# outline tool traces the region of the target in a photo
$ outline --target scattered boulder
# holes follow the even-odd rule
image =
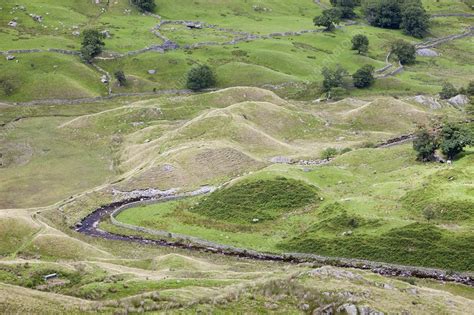
[[[384,315],[384,313],[373,309],[368,306],[359,306],[358,310],[360,315]]]
[[[334,305],[333,303],[331,304],[325,305],[317,308],[313,310],[312,315],[332,315],[335,313],[334,310]]]
[[[462,106],[466,105],[470,102],[469,98],[465,95],[460,94],[454,97],[449,99],[448,102],[449,103],[455,106]]]
[[[441,109],[442,107],[441,103],[435,98],[433,97],[421,95],[416,95],[418,96],[413,97],[413,101],[428,107],[431,109]]]
[[[147,74],[153,75],[157,72],[155,71],[157,70],[151,69],[147,71],[149,73]]]
[[[30,18],[31,16],[33,20],[40,23],[43,22],[43,17],[39,15],[35,14],[29,14]]]
[[[101,78],[101,82],[105,84],[107,84],[109,81],[107,76],[105,75],[104,74]]]
[[[358,311],[356,306],[353,304],[344,304],[338,308],[337,311],[342,313],[344,311],[349,315],[358,315]]]
[[[203,27],[201,23],[190,22],[186,22],[185,25],[187,28],[192,29],[202,29]]]
[[[427,48],[422,48],[424,49],[418,49],[416,52],[418,56],[429,57],[435,57],[439,56],[439,53],[431,49]]]
[[[277,156],[270,159],[270,162],[280,164],[290,164],[292,163],[292,159],[288,157],[281,156]]]
[[[17,27],[18,23],[14,20],[13,20],[9,22],[8,25],[8,26],[13,27]]]
[[[6,60],[11,61],[11,60],[15,60],[17,58],[15,56],[11,55],[7,55]]]
[[[109,31],[108,30],[104,30],[99,33],[104,36],[106,38],[111,38],[111,35]]]
[[[80,36],[80,32],[78,31],[73,31],[72,34],[74,36]]]

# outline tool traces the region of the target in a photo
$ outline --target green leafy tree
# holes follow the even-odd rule
[[[105,37],[98,31],[93,29],[89,29],[84,31],[83,36],[81,52],[81,55],[84,61],[91,62],[93,58],[101,53],[103,48],[106,44],[101,40]]]
[[[398,59],[402,64],[413,64],[416,60],[416,50],[415,46],[405,41],[401,40],[396,40],[392,45],[392,52]]]
[[[211,87],[216,83],[215,75],[209,66],[205,65],[201,65],[191,69],[188,73],[187,78],[187,88],[196,91]]]
[[[402,20],[400,26],[405,34],[413,36],[417,38],[423,38],[428,31],[429,27],[429,16],[419,1],[413,1],[405,5],[402,10]]]
[[[366,18],[370,25],[384,28],[395,29],[399,28],[402,21],[402,14],[401,10],[400,1],[396,0],[368,0],[363,2],[363,11]]]
[[[441,92],[439,94],[442,100],[443,99],[449,99],[457,95],[458,94],[458,90],[454,87],[454,85],[448,82],[443,83],[443,84]]]
[[[145,12],[154,12],[156,5],[154,1],[155,0],[131,0],[132,4],[137,7],[140,11]]]
[[[374,67],[370,65],[365,65],[359,69],[352,75],[353,79],[354,86],[357,88],[365,88],[371,86],[375,81],[374,74],[373,76],[374,71]]]
[[[417,159],[421,161],[427,161],[431,160],[438,146],[435,135],[429,132],[426,128],[422,128],[417,131],[415,135],[415,138],[413,142],[413,148],[417,153]]]
[[[463,125],[458,123],[447,123],[442,129],[440,135],[440,148],[443,153],[450,159],[454,159],[457,155],[463,151],[465,147],[473,143],[473,139],[472,132]]]
[[[357,4],[358,5],[357,1],[351,0],[331,0],[331,4],[335,7],[340,9],[341,13],[341,18],[346,19],[354,18],[358,16],[354,13],[354,8]]]
[[[325,92],[329,92],[334,88],[342,88],[344,85],[344,77],[348,74],[347,70],[346,70],[339,65],[336,66],[336,67],[332,69],[327,67],[324,67],[321,72],[323,76],[323,91]]]
[[[317,26],[325,27],[325,31],[332,31],[335,29],[335,25],[340,23],[341,15],[341,10],[338,8],[330,8],[332,9],[327,9],[322,12],[322,15],[318,16],[314,18],[314,24]]]
[[[360,34],[358,34],[354,36],[351,41],[352,45],[352,50],[357,50],[358,52],[358,54],[366,53],[368,52],[369,42],[367,36]]]
[[[124,72],[121,70],[117,70],[114,74],[115,77],[119,84],[119,86],[125,86],[127,81]]]

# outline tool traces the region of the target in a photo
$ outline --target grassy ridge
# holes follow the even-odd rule
[[[239,184],[215,192],[200,202],[189,211],[200,214],[214,219],[244,224],[251,223],[255,218],[259,222],[273,220],[277,218],[283,214],[311,204],[316,200],[315,190],[307,184],[289,179],[283,178],[277,178],[273,180],[264,180]]]

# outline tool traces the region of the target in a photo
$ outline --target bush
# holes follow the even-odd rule
[[[371,0],[363,2],[363,11],[370,25],[384,28],[395,29],[399,28],[402,21],[402,14],[399,1],[389,0]]]
[[[365,88],[370,86],[374,83],[375,79],[373,74],[374,70],[374,67],[370,65],[365,65],[354,73],[352,76],[353,78],[354,86],[357,88]]]
[[[449,99],[457,95],[458,93],[457,89],[451,83],[447,82],[445,82],[442,87],[442,91],[439,94],[442,99]]]
[[[440,135],[440,148],[445,155],[450,159],[454,159],[457,155],[463,151],[466,146],[470,145],[474,142],[472,132],[466,128],[464,125],[452,123],[447,123],[442,129]]]
[[[409,43],[402,40],[397,40],[399,41],[395,41],[392,45],[392,53],[397,56],[398,60],[403,64],[411,64],[415,62],[416,60],[416,50],[415,46]]]
[[[347,70],[338,65],[333,69],[332,69],[325,67],[322,69],[323,81],[323,90],[324,92],[328,92],[332,89],[338,87],[342,88],[344,85],[344,78],[347,74]]]
[[[99,31],[92,29],[84,30],[81,51],[81,55],[84,61],[89,62],[96,56],[100,54],[105,44],[102,40],[104,37]]]
[[[16,89],[16,87],[12,80],[8,78],[4,77],[2,78],[0,78],[0,90],[5,96],[9,96],[13,95]]]
[[[216,83],[215,75],[208,65],[201,65],[191,69],[188,73],[187,78],[187,85],[186,83],[187,88],[196,91],[211,87]]]
[[[332,147],[324,150],[321,154],[321,158],[326,160],[330,159],[334,157],[339,153],[337,149]]]
[[[427,129],[423,128],[417,131],[415,140],[413,142],[413,149],[417,152],[417,156],[418,160],[422,161],[426,161],[430,160],[433,156],[438,146],[437,145],[435,135],[431,134]]]
[[[470,81],[466,89],[466,94],[469,96],[474,96],[474,81]]]
[[[404,7],[402,11],[402,21],[400,26],[405,34],[420,38],[424,37],[428,30],[429,26],[429,16],[426,12],[421,3],[422,2],[411,2]]]
[[[131,0],[132,4],[137,7],[140,11],[145,12],[154,12],[156,5],[154,1],[155,0]]]
[[[366,53],[367,53],[369,45],[369,41],[366,35],[358,34],[353,37],[351,41],[352,43],[352,50],[357,50],[359,54]]]
[[[121,70],[119,70],[115,72],[114,75],[119,84],[119,86],[125,86],[126,84],[126,77],[123,71]]]

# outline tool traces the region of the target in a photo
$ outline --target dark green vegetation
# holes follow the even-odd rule
[[[375,80],[374,75],[374,67],[370,65],[366,65],[356,71],[352,76],[355,88],[366,88],[370,86],[374,83]]]
[[[367,37],[366,36],[361,34],[358,34],[354,36],[351,41],[352,45],[352,50],[357,50],[359,54],[363,54],[368,52],[369,45],[369,41]]]
[[[384,28],[395,29],[402,29],[405,34],[420,38],[424,36],[427,32],[429,27],[429,16],[423,7],[421,0],[397,0],[393,1],[389,0],[363,0],[363,10],[367,20],[371,25]]]
[[[81,55],[84,61],[91,62],[93,58],[100,54],[105,44],[103,41],[104,37],[98,30],[90,29],[84,31],[83,36],[81,51]]]
[[[316,16],[313,21],[316,26],[320,26],[325,28],[325,31],[334,31],[335,29],[335,25],[340,23],[341,16],[341,12],[339,8],[334,8],[330,9],[324,10],[320,16]]]
[[[361,258],[377,261],[388,261],[401,264],[429,266],[467,271],[474,269],[474,258],[471,254],[474,250],[474,235],[458,236],[432,225],[420,223],[415,223],[399,228],[395,228],[376,236],[372,235],[356,234],[359,226],[363,227],[374,223],[358,222],[357,218],[349,218],[343,215],[331,219],[329,222],[322,221],[294,238],[280,245],[281,249],[313,253],[317,253],[322,255]],[[342,228],[351,229],[354,234],[345,238],[330,238],[318,236],[318,231],[326,229],[332,232],[336,228]]]
[[[317,196],[314,188],[302,182],[284,178],[277,178],[270,180],[262,180],[245,183],[241,183],[218,191],[205,198],[189,211],[203,215],[215,220],[220,220],[232,223],[245,224],[256,223],[274,220],[283,215],[314,203]]]
[[[420,128],[416,133],[416,137],[413,142],[413,149],[417,152],[417,156],[418,160],[423,161],[427,161],[431,160],[437,148],[437,142],[436,138],[434,134],[429,132],[426,128]]]
[[[391,49],[392,52],[398,59],[402,64],[413,64],[416,60],[416,49],[414,45],[407,42],[406,41],[398,40],[393,43]]]
[[[135,6],[141,11],[146,12],[154,12],[156,8],[156,5],[155,0],[131,0],[131,3]]]
[[[216,82],[215,76],[213,72],[209,66],[205,65],[200,65],[195,67],[190,70],[187,76],[187,80],[186,87],[194,91],[197,91],[214,86]]]

